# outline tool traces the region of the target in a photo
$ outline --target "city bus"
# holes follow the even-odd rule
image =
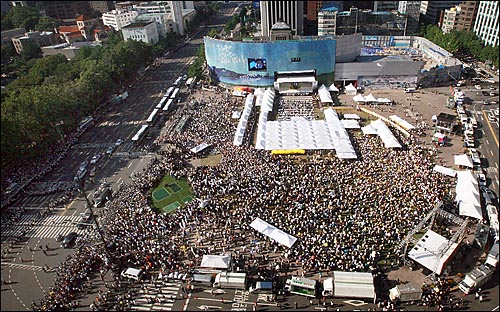
[[[80,123],[78,127],[78,130],[82,131],[86,129],[91,125],[93,124],[94,118],[91,116],[89,116],[80,122]]]
[[[166,106],[164,106],[162,111],[164,112],[168,112],[170,109],[172,105],[173,101],[173,99],[168,99],[167,103],[164,105]]]
[[[146,136],[148,128],[148,125],[142,125],[140,129],[132,139],[131,139],[135,146],[139,145],[144,137]]]
[[[165,97],[169,98],[173,91],[174,91],[174,87],[172,86],[170,87],[169,87],[163,96],[164,97]]]
[[[154,124],[154,123],[158,117],[159,113],[158,115],[158,111],[160,110],[155,108],[149,116],[147,120],[145,121],[149,124]]]
[[[163,106],[168,98],[169,97],[165,97],[166,96],[162,97],[162,98],[156,107],[156,109],[160,109],[159,110],[163,108]]]
[[[177,96],[180,89],[179,88],[175,88],[173,92],[170,97],[171,99],[175,100]]]

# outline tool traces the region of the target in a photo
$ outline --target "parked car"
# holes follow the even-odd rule
[[[115,145],[118,146],[122,144],[124,140],[120,138],[116,141]]]
[[[94,177],[97,173],[97,167],[93,167],[95,168],[92,168],[89,174],[90,177]]]
[[[493,193],[488,187],[482,186],[481,186],[480,189],[485,200],[488,199],[492,202],[496,199],[495,193]]]
[[[89,161],[86,160],[82,162],[79,167],[79,170],[82,171],[87,168],[88,164],[89,166]]]
[[[484,96],[488,96],[489,94],[489,92],[487,91],[482,91],[482,93]]]
[[[76,232],[70,232],[70,233],[66,235],[61,244],[61,247],[64,248],[69,248],[74,244],[76,239],[78,235]]]
[[[111,146],[106,150],[106,154],[111,155],[114,151],[116,146],[114,145],[112,146]]]
[[[474,164],[481,164],[481,160],[480,159],[479,154],[475,148],[471,148],[473,149],[470,149],[471,158],[472,158]]]
[[[478,84],[474,85],[475,88],[480,90],[481,89],[482,89],[480,85]]]

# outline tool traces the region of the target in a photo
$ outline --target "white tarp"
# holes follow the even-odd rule
[[[231,259],[229,255],[204,255],[202,259],[200,267],[204,268],[208,268],[229,269],[230,263],[230,259]]]
[[[261,111],[272,111],[273,109],[273,105],[274,101],[275,93],[273,89],[268,88],[264,93],[261,104]]]
[[[360,118],[360,116],[356,114],[351,114],[347,113],[349,114],[344,114],[344,119],[352,119],[359,120]]]
[[[435,171],[449,176],[456,177],[457,174],[455,170],[450,168],[445,167],[440,165],[435,165],[433,169],[433,171]]]
[[[318,94],[322,103],[333,103],[333,101],[328,89],[327,88],[325,85],[321,85],[319,89],[318,87]]]
[[[356,94],[353,98],[354,101],[357,102],[365,102],[365,97],[364,99],[363,95],[359,94],[357,96]]]
[[[464,216],[468,216],[477,219],[481,220],[484,218],[482,216],[481,203],[477,179],[470,171],[466,170],[467,171],[457,171],[457,176],[456,193],[455,202],[457,202],[459,207],[459,215]]]
[[[249,225],[253,228],[259,232],[269,237],[279,243],[289,248],[291,248],[295,242],[296,242],[297,238],[284,232],[283,231],[268,223],[259,218],[257,218]]]
[[[373,128],[371,124],[368,125],[361,128],[363,133],[363,134],[368,135],[377,135],[377,131],[374,127]]]
[[[447,261],[458,245],[457,243],[453,243],[446,249],[445,249],[448,244],[449,240],[429,229],[424,235],[410,251],[408,254],[409,258],[414,260],[436,274],[441,275]]]
[[[408,131],[414,129],[416,128],[407,121],[396,115],[392,115],[388,118],[391,120]]]
[[[339,92],[339,90],[334,84],[330,85],[329,90],[329,91],[334,92]]]
[[[388,148],[400,148],[402,147],[398,141],[394,136],[392,132],[384,122],[380,119],[370,122],[370,126],[376,130],[379,136],[383,142],[385,147]],[[366,128],[367,127],[363,127],[363,133],[367,134],[368,131],[370,131],[368,128],[365,132],[364,128]]]
[[[357,120],[351,119],[344,119],[342,120],[341,120],[343,127],[347,129],[359,129],[360,127],[359,122]]]
[[[473,163],[471,158],[466,154],[463,154],[459,155],[454,155],[454,161],[455,165],[462,166],[470,168],[473,168]]]
[[[196,154],[202,151],[211,146],[212,145],[204,142],[198,145],[193,148],[190,149],[191,152],[195,154]]]
[[[349,95],[356,95],[357,91],[356,87],[351,83],[345,87],[345,93]]]

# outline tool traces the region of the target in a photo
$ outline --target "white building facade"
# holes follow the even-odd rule
[[[155,21],[149,21],[147,22],[136,22],[122,28],[123,38],[124,36],[124,41],[131,40],[143,41],[143,42],[151,44],[156,44],[159,40],[159,36]]]
[[[458,18],[460,14],[460,6],[456,6],[449,9],[446,9],[444,14],[442,27],[441,28],[444,34],[448,33],[452,30],[455,29],[455,26],[458,20]]]
[[[302,35],[303,33],[304,6],[302,1],[260,1],[261,23],[261,35],[265,37],[269,37],[272,26],[281,20],[288,24],[291,28],[294,35]]]
[[[124,27],[134,22],[136,18],[139,14],[137,11],[127,11],[113,10],[110,12],[104,13],[102,14],[103,24],[112,27],[115,31],[119,31]]]
[[[477,14],[476,19],[473,30],[476,35],[487,45],[498,46],[499,44],[499,39],[498,35],[499,29],[499,22],[498,18],[499,14],[499,9],[498,2],[494,1],[480,1]]]
[[[318,14],[318,36],[321,36],[336,35],[336,25],[337,13],[339,12],[332,10],[321,10]]]

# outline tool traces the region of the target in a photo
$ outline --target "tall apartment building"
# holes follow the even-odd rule
[[[460,6],[456,6],[449,9],[446,9],[444,13],[441,29],[443,33],[448,33],[452,30],[456,28],[456,26],[461,9]]]
[[[129,11],[113,10],[102,14],[103,24],[108,26],[113,27],[114,30],[118,31],[122,29],[123,27],[128,25],[134,22],[136,18],[139,14],[137,11]]]
[[[185,28],[183,16],[182,11],[183,7],[183,1],[153,1],[151,2],[143,2],[138,5],[134,5],[134,10],[136,10],[141,14],[145,14],[166,13],[170,14],[171,19],[176,23],[177,27],[177,33],[181,35],[185,35]],[[189,5],[184,4],[187,8]]]
[[[441,26],[445,10],[458,5],[462,1],[455,1],[449,0],[451,1],[421,1],[420,13],[422,14],[423,20],[430,24],[437,25]]]
[[[417,31],[419,26],[420,12],[421,1],[399,1],[398,6],[398,13],[402,13],[407,15],[406,30],[405,34],[408,35],[415,34]]]
[[[477,11],[477,15],[475,21],[473,29],[474,33],[487,45],[498,46],[499,44],[499,22],[498,18],[499,14],[499,9],[498,2],[494,1],[480,1]]]
[[[105,13],[113,10],[114,9],[115,9],[114,1],[90,1],[90,4],[92,9],[101,13]]]
[[[390,11],[397,10],[398,8],[398,1],[374,1],[373,7],[373,11],[375,12],[386,11]]]
[[[456,29],[461,30],[468,31],[472,31],[473,29],[480,1],[462,1],[460,5],[460,13],[456,25]]]
[[[46,15],[56,19],[73,19],[80,15],[90,15],[91,11],[90,2],[88,1],[41,1],[38,3],[42,3]]]
[[[294,35],[303,35],[304,6],[303,1],[260,1],[261,23],[261,35],[265,37],[270,37],[270,31],[273,25],[278,21],[282,21],[289,25]]]
[[[321,9],[321,10],[318,14],[318,36],[336,35],[336,31],[337,15],[339,11],[336,7],[332,6],[328,6]]]

